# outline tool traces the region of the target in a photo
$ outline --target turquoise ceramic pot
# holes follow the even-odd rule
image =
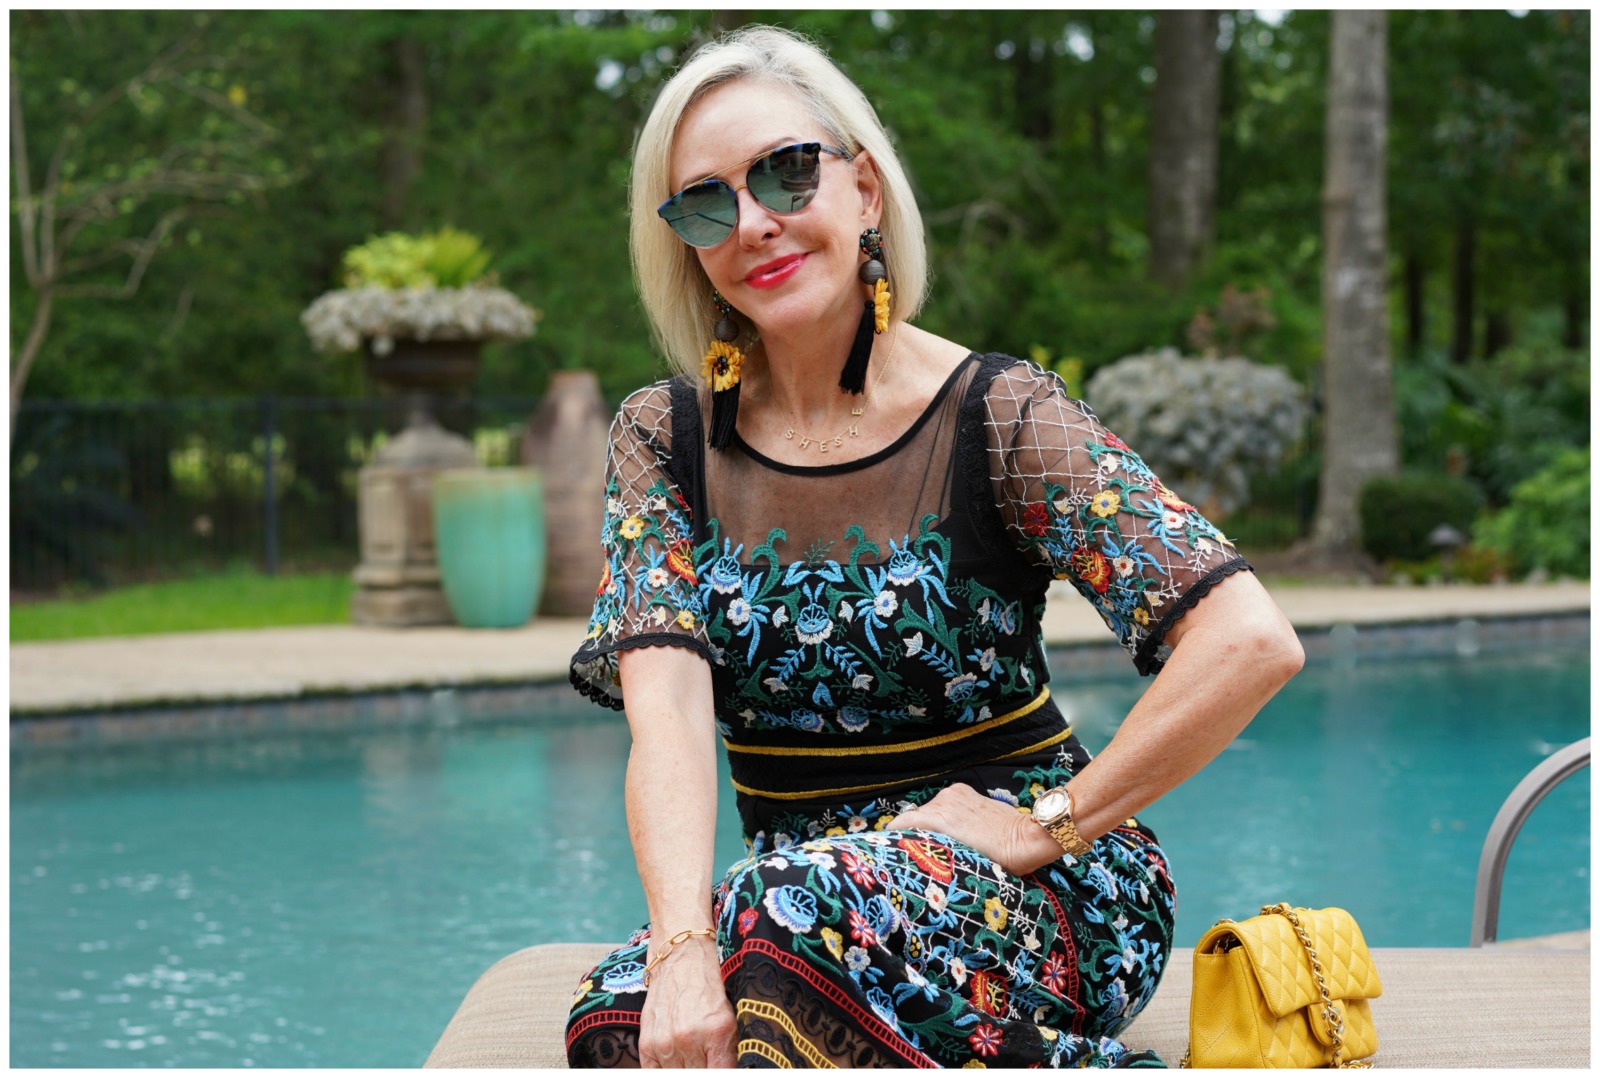
[[[542,485],[539,471],[531,467],[443,470],[433,479],[432,496],[435,544],[443,591],[458,624],[472,628],[513,628],[526,624],[536,607],[544,584],[547,554]]]

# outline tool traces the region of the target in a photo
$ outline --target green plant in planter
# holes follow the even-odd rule
[[[540,313],[497,285],[494,275],[487,272],[491,254],[476,235],[446,227],[423,236],[391,231],[348,250],[342,260],[345,287],[322,294],[302,313],[301,319],[318,350],[356,352],[367,342],[378,356],[391,352],[394,340],[521,339],[532,335]]]
[[[492,255],[475,235],[450,228],[420,236],[395,231],[376,237],[346,252],[343,258],[346,287],[373,285],[388,288],[415,288],[422,287],[459,288],[475,283],[484,276]]]

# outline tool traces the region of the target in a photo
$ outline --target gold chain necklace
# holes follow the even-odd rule
[[[848,436],[853,438],[858,436],[858,420],[864,413],[865,407],[872,392],[880,383],[895,355],[901,330],[897,328],[889,352],[875,379],[852,409],[852,421],[841,433],[830,438],[825,437],[820,439],[799,434],[799,449],[806,450],[813,444],[817,444],[820,453],[826,454],[830,449],[842,446],[844,437]],[[791,422],[784,435],[787,440],[794,440],[797,436],[797,431]]]

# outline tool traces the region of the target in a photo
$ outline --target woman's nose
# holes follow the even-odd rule
[[[741,244],[753,246],[775,234],[780,228],[776,216],[750,194],[747,185],[740,185],[733,188],[738,203],[737,230]]]

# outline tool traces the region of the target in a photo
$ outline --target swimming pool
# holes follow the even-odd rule
[[[16,1066],[417,1066],[473,981],[493,961],[523,946],[553,941],[618,939],[645,916],[628,847],[619,789],[628,740],[624,722],[574,698],[570,706],[496,725],[135,746],[92,753],[13,753],[11,795],[11,1063]],[[1180,889],[1178,945],[1190,946],[1215,917],[1248,915],[1266,900],[1351,908],[1374,946],[1464,946],[1477,859],[1485,831],[1505,794],[1541,757],[1589,732],[1588,649],[1570,646],[1541,654],[1379,662],[1314,661],[1214,765],[1144,814],[1166,845]],[[1504,938],[1588,927],[1589,777],[1585,770],[1560,787],[1532,816],[1511,856],[1501,923]],[[1076,683],[1056,660],[1057,696],[1089,747],[1099,749],[1147,683],[1129,675]],[[742,853],[730,803],[723,799],[717,859],[726,865]]]

